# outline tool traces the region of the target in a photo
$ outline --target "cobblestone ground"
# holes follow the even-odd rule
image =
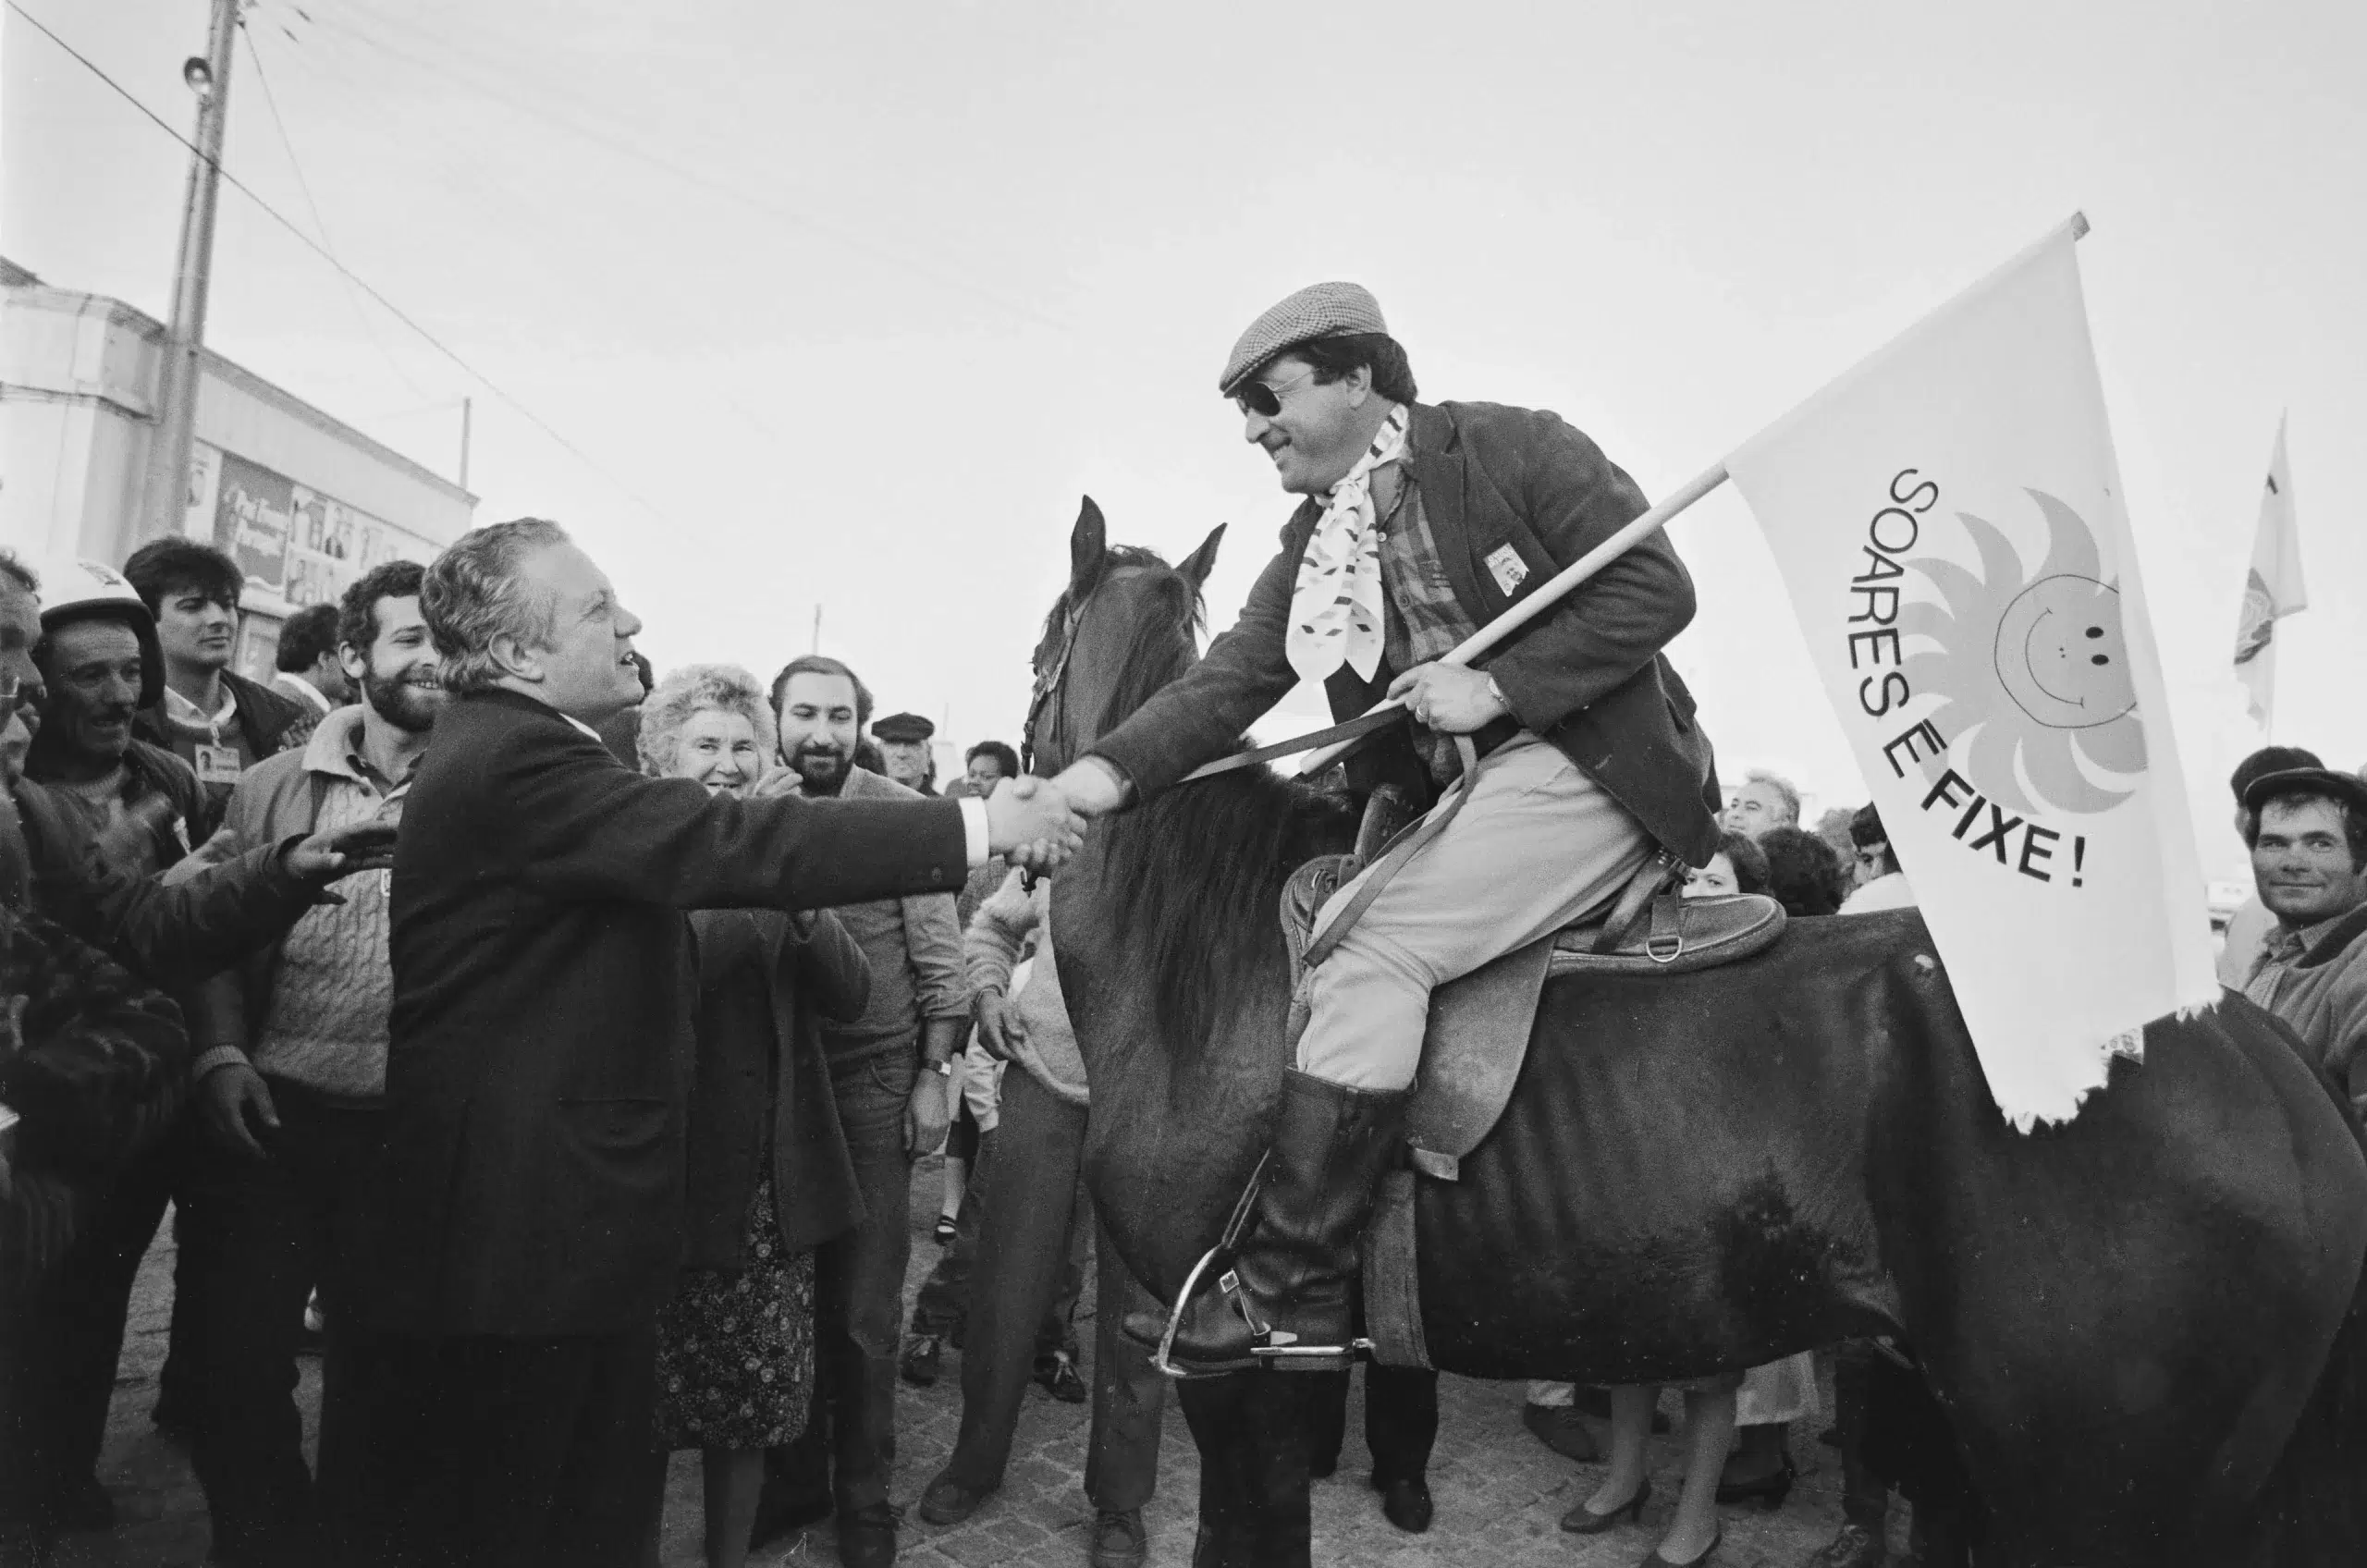
[[[1574,1465],[1544,1449],[1521,1427],[1519,1386],[1444,1378],[1441,1427],[1429,1478],[1437,1513],[1429,1533],[1408,1537],[1387,1524],[1367,1487],[1359,1411],[1352,1405],[1339,1475],[1315,1488],[1313,1562],[1404,1568],[1482,1568],[1530,1564],[1567,1568],[1631,1568],[1648,1554],[1673,1504],[1679,1462],[1668,1438],[1654,1439],[1651,1463],[1659,1494],[1641,1527],[1585,1539],[1558,1530],[1558,1517],[1599,1482],[1601,1467]],[[892,1496],[907,1509],[901,1562],[912,1568],[1081,1568],[1091,1514],[1081,1488],[1087,1410],[1031,1390],[1004,1488],[965,1525],[944,1530],[921,1523],[909,1508],[949,1453],[959,1418],[958,1353],[947,1353],[947,1376],[928,1390],[899,1385],[899,1460]],[[100,1478],[116,1493],[121,1523],[116,1532],[62,1537],[59,1568],[157,1568],[202,1562],[209,1537],[203,1500],[182,1453],[155,1432],[147,1420],[170,1317],[170,1226],[144,1261],[128,1331]],[[1832,1452],[1809,1429],[1794,1433],[1793,1453],[1805,1474],[1782,1511],[1727,1510],[1719,1568],[1792,1568],[1838,1528],[1838,1469]],[[1158,1497],[1147,1512],[1154,1568],[1181,1568],[1189,1562],[1197,1491],[1197,1459],[1183,1418],[1171,1403]],[[700,1505],[695,1455],[676,1455],[670,1479],[663,1551],[665,1568],[697,1565]],[[926,1231],[937,1210],[938,1163],[929,1160],[915,1173],[913,1220],[915,1238],[907,1302],[938,1255]],[[768,1547],[754,1560],[766,1568],[837,1562],[828,1523]],[[299,1396],[310,1436],[319,1400],[317,1362],[304,1361]],[[1090,1354],[1090,1274],[1078,1334]]]

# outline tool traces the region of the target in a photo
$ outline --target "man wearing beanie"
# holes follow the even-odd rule
[[[1306,984],[1311,1013],[1288,1073],[1254,1219],[1223,1285],[1185,1302],[1172,1354],[1195,1371],[1241,1367],[1264,1345],[1343,1346],[1350,1338],[1353,1280],[1374,1183],[1398,1142],[1433,989],[1613,900],[1658,849],[1698,866],[1715,851],[1721,795],[1691,698],[1661,651],[1694,615],[1691,580],[1664,534],[1650,535],[1547,611],[1478,669],[1439,663],[1443,655],[1648,508],[1640,489],[1588,439],[1552,413],[1483,403],[1420,404],[1407,358],[1366,288],[1337,281],[1299,290],[1256,320],[1233,349],[1218,384],[1298,505],[1239,618],[1194,669],[1153,698],[1056,780],[1078,811],[1096,815],[1148,799],[1221,753],[1302,680],[1323,683],[1335,717],[1351,717],[1387,694],[1410,712],[1397,752],[1444,793],[1431,821],[1445,823],[1410,855]],[[1361,880],[1342,888],[1318,917],[1318,930],[1359,893]],[[1154,1338],[1164,1323],[1143,1320],[1129,1331]],[[1367,776],[1390,760],[1362,758]]]

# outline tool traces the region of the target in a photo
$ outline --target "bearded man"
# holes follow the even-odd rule
[[[292,1568],[330,1555],[321,1537],[294,1395],[299,1331],[310,1289],[318,1284],[329,1312],[325,1377],[349,1377],[362,1261],[354,1254],[359,1214],[383,1144],[385,1075],[392,991],[387,876],[351,879],[340,901],[317,907],[241,968],[211,979],[192,1010],[198,1096],[211,1143],[196,1162],[194,1219],[211,1264],[199,1281],[206,1323],[192,1459],[213,1516],[213,1561],[228,1568]],[[305,747],[267,757],[238,778],[219,832],[170,875],[321,830],[397,819],[447,696],[420,600],[423,566],[393,560],[358,579],[335,608],[340,677],[359,691],[362,702],[326,714]],[[353,1447],[333,1438],[323,1445],[323,1494],[356,1484],[336,1471]]]
[[[862,1224],[816,1248],[816,1414],[800,1442],[774,1452],[756,1538],[836,1509],[840,1561],[867,1568],[894,1561],[897,1514],[888,1500],[903,1280],[911,1247],[906,1211],[913,1162],[940,1147],[949,1124],[948,1078],[967,1026],[970,1004],[955,899],[946,893],[921,893],[837,907],[835,913],[868,961],[873,980],[868,1006],[852,1023],[825,1023],[822,1038],[838,1109],[866,1213]],[[872,693],[846,664],[809,655],[788,663],[771,688],[785,769],[759,791],[816,799],[919,801],[918,791],[855,764],[860,735],[872,716]]]
[[[1346,1347],[1358,1250],[1377,1180],[1398,1143],[1433,988],[1570,923],[1614,897],[1657,850],[1698,867],[1714,852],[1721,795],[1690,695],[1661,652],[1694,613],[1692,582],[1664,534],[1648,536],[1539,618],[1479,669],[1440,662],[1451,649],[1648,508],[1643,494],[1589,439],[1551,413],[1478,403],[1419,404],[1408,359],[1364,288],[1335,281],[1300,290],[1258,317],[1234,346],[1217,384],[1299,505],[1236,623],[1188,674],[1158,694],[1054,781],[1079,811],[1094,815],[1149,798],[1231,748],[1249,725],[1303,680],[1323,683],[1335,716],[1354,715],[1385,693],[1409,710],[1412,745],[1432,783],[1449,792],[1432,820],[1439,829],[1409,857],[1305,984],[1311,1017],[1296,1047],[1248,1230],[1219,1290],[1183,1303],[1173,1357],[1195,1372],[1246,1367],[1262,1347]],[[1326,925],[1359,894],[1362,879],[1342,888],[1318,916]],[[1151,1339],[1165,1326],[1145,1316],[1129,1331]],[[1481,760],[1466,777],[1464,741]]]

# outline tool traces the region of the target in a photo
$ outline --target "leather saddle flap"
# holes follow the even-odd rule
[[[1686,899],[1672,891],[1656,898],[1648,920],[1639,920],[1613,950],[1598,953],[1602,927],[1598,924],[1573,927],[1561,933],[1553,944],[1549,971],[1551,976],[1618,974],[1662,975],[1698,971],[1751,956],[1772,946],[1781,935],[1787,917],[1780,902],[1765,895],[1747,894]]]
[[[1451,1180],[1456,1172],[1450,1164],[1471,1153],[1495,1125],[1510,1097],[1524,1063],[1556,939],[1550,936],[1504,955],[1433,992],[1419,1070],[1407,1112],[1406,1137],[1415,1149],[1417,1168]]]
[[[1477,1147],[1499,1120],[1524,1063],[1545,980],[1568,975],[1667,975],[1692,972],[1752,956],[1776,942],[1787,918],[1779,902],[1761,895],[1684,899],[1671,889],[1655,898],[1649,913],[1610,952],[1600,952],[1603,922],[1574,926],[1507,954],[1433,992],[1419,1072],[1407,1114],[1407,1135],[1417,1168],[1432,1176],[1454,1180],[1459,1160]],[[1324,856],[1302,865],[1286,885],[1279,913],[1295,971],[1288,1038],[1294,1045],[1306,1022],[1300,964],[1320,908],[1360,866],[1353,856]]]

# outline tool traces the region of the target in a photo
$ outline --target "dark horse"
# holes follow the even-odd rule
[[[1996,1109],[1919,916],[1798,920],[1766,954],[1689,977],[1552,982],[1510,1109],[1453,1183],[1424,1180],[1417,1203],[1422,1323],[1438,1368],[1474,1377],[1627,1383],[1694,1378],[1874,1332],[1907,1341],[1988,1522],[1981,1568],[2367,1563],[2367,1150],[2340,1097],[2282,1026],[2236,996],[2194,1019],[2158,1022],[2071,1124],[2017,1134]],[[1278,1094],[1288,971],[1275,906],[1286,873],[1309,855],[1345,848],[1353,825],[1340,802],[1256,768],[1183,787],[1099,825],[1053,886],[1057,960],[1093,1085],[1085,1175],[1126,1264],[1165,1299],[1214,1239],[1264,1146]],[[1048,621],[1029,733],[1042,772],[1058,767],[1189,666],[1214,536],[1177,570],[1145,550],[1110,548],[1090,501],[1072,540],[1073,579]],[[1196,1568],[1308,1562],[1302,1378],[1260,1370],[1183,1386],[1204,1464]]]

